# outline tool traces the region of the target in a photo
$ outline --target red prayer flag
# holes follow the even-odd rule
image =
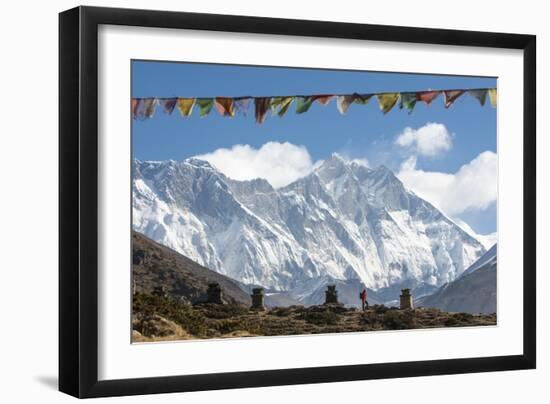
[[[327,105],[333,97],[333,95],[316,95],[312,97],[314,101],[318,101],[321,105]]]
[[[235,112],[233,98],[225,97],[216,97],[215,100],[215,104],[216,108],[221,115],[224,116],[228,116],[233,117]]]
[[[132,115],[134,119],[136,119],[138,115],[138,110],[140,102],[140,99],[133,98],[131,101],[131,105]]]
[[[423,92],[418,92],[416,93],[417,99],[427,104],[428,106],[440,93],[440,91],[421,91]]]

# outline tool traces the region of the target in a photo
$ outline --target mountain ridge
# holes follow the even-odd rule
[[[432,205],[404,187],[401,181],[386,167],[369,168],[361,164],[345,161],[341,156],[333,155],[311,173],[281,188],[274,188],[264,179],[241,181],[230,179],[207,162],[194,158],[182,161],[150,162],[134,161],[133,190],[133,228],[209,268],[246,284],[256,284],[280,291],[292,291],[308,280],[326,276],[341,281],[359,280],[372,290],[398,286],[402,284],[437,287],[458,277],[465,269],[486,251],[479,242]]]

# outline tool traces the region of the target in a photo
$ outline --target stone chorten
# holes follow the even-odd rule
[[[407,289],[402,289],[400,297],[400,309],[404,310],[405,309],[412,309],[414,308],[412,295],[410,293],[410,289],[406,288]]]
[[[223,304],[222,297],[221,298],[222,293],[220,285],[216,282],[213,282],[208,284],[207,295],[207,303],[219,304]]]
[[[327,285],[327,289],[325,292],[325,304],[338,304],[338,293],[336,289],[336,285]]]
[[[265,310],[264,301],[264,297],[263,288],[253,288],[251,297],[252,301],[252,305],[251,305],[250,309],[256,311],[263,311]]]

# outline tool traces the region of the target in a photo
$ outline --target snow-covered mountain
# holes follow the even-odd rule
[[[272,290],[286,291],[305,300],[303,285],[315,283],[316,279],[358,280],[372,290],[397,289],[401,285],[421,288],[435,288],[456,278],[486,251],[482,244],[429,203],[405,188],[399,179],[386,167],[370,168],[355,162],[350,162],[335,154],[310,174],[282,188],[275,189],[265,180],[238,181],[228,178],[205,161],[191,158],[181,162],[134,162],[133,183],[133,229],[209,268],[246,284],[261,285]]]

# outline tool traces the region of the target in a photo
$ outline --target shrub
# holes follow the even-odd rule
[[[220,332],[222,334],[226,334],[239,330],[243,330],[246,328],[238,321],[237,321],[229,319],[221,319],[223,320],[216,321],[216,322],[213,326],[213,328]]]
[[[378,314],[382,314],[386,313],[389,309],[385,306],[383,305],[374,305],[373,307],[375,312]]]
[[[367,312],[362,313],[360,317],[360,323],[364,325],[369,325],[374,326],[381,321],[380,319],[380,315],[376,314],[376,313],[371,311],[367,311]]]
[[[300,318],[308,323],[320,326],[329,325],[334,325],[338,323],[338,315],[331,311],[321,311],[319,312],[305,312],[300,315]]]
[[[450,327],[457,326],[459,325],[459,321],[454,317],[452,316],[445,319],[444,324],[446,327]]]
[[[196,336],[203,336],[206,330],[205,317],[199,312],[193,309],[191,306],[185,305],[169,297],[153,295],[141,293],[136,293],[133,298],[133,311],[134,315],[149,316],[156,314],[165,318],[173,321],[181,326],[188,332]]]
[[[216,319],[226,319],[243,315],[248,314],[249,310],[246,307],[234,304],[221,305],[219,304],[202,304],[197,306],[207,318]]]
[[[455,314],[451,314],[444,322],[444,325],[449,327],[466,325],[468,324],[472,324],[474,317],[472,314],[468,313],[453,313]]]
[[[292,305],[288,307],[288,308],[296,313],[302,313],[307,310],[303,305]]]
[[[472,314],[468,313],[458,313],[453,316],[459,321],[462,322],[469,322],[473,321],[474,317]]]
[[[291,309],[287,307],[277,307],[270,311],[270,314],[281,317],[288,317],[291,313]]]
[[[395,330],[405,329],[416,328],[416,322],[414,316],[412,312],[406,311],[403,312],[395,310],[390,310],[385,312],[382,322],[386,329]]]

